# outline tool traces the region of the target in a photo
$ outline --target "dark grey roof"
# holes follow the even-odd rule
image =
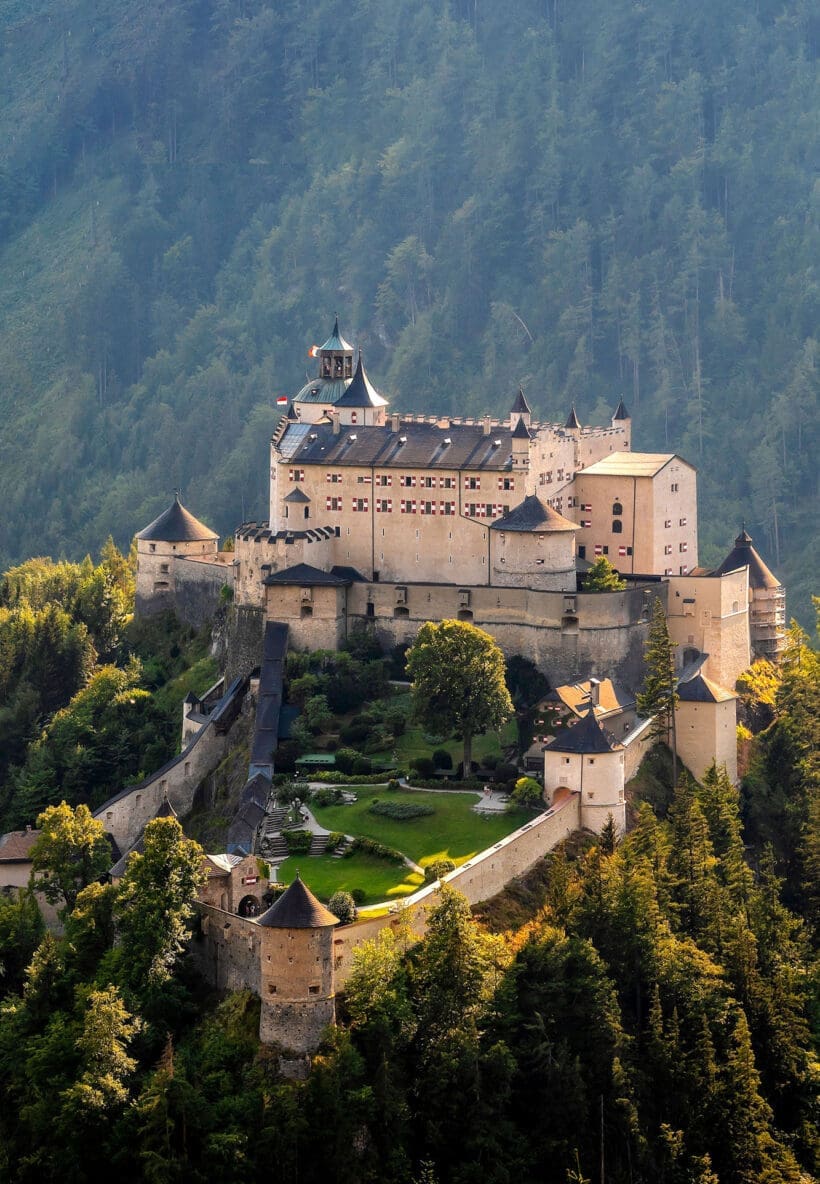
[[[339,919],[324,907],[304,883],[297,873],[296,878],[267,911],[258,918],[257,924],[264,927],[288,928],[293,929],[332,927],[339,923]]]
[[[508,428],[494,427],[490,435],[486,435],[482,424],[453,424],[445,428],[433,423],[416,423],[403,421],[395,432],[390,425],[345,426],[335,435],[331,425],[319,424],[289,426],[278,446],[289,462],[320,464],[330,467],[371,466],[387,469],[479,469],[507,471],[511,469],[512,438]]]
[[[321,351],[334,352],[346,352],[352,354],[353,348],[341,335],[339,330],[338,315],[335,319],[333,329],[331,335],[320,348]]]
[[[387,401],[371,384],[364,370],[362,355],[360,350],[356,369],[352,379],[346,390],[335,402],[335,407],[386,407]]]
[[[519,417],[518,421],[512,433],[512,439],[525,439],[529,440],[531,438],[529,430],[524,422],[523,418]]]
[[[352,582],[349,578],[319,569],[308,564],[301,563],[271,574],[264,579],[263,584],[268,585],[289,585],[322,586],[344,586]]]
[[[581,426],[578,420],[574,405],[573,404],[564,426],[567,429],[580,429]]]
[[[752,539],[743,527],[740,534],[735,540],[734,548],[715,571],[714,575],[721,575],[748,565],[749,571],[749,582],[752,588],[773,590],[780,587],[781,583],[770,570],[752,545]]]
[[[153,818],[171,817],[174,818],[178,817],[177,813],[166,796],[158,808]]]
[[[284,497],[284,501],[287,503],[307,503],[311,500],[300,488],[296,488]]]
[[[629,419],[630,417],[629,413],[622,398],[621,397],[617,408],[613,416],[614,421]]]
[[[619,750],[624,747],[614,736],[602,727],[591,709],[577,723],[561,732],[551,741],[544,746],[544,751],[550,751],[580,754],[599,754]]]
[[[243,788],[240,800],[242,805],[252,803],[266,810],[271,790],[271,780],[261,773],[257,773],[248,780]]]
[[[287,626],[281,622],[269,621],[265,626],[254,732],[251,748],[251,765],[263,765],[272,769],[275,752],[278,742],[285,662],[287,653],[288,635]]]
[[[713,703],[722,702],[736,697],[732,692],[728,691],[707,679],[702,673],[698,672],[695,676],[685,681],[680,682],[677,690],[679,701],[688,702]]]
[[[500,531],[540,532],[569,531],[578,531],[580,527],[567,519],[535,495],[529,495],[504,517],[490,523],[490,529]]]
[[[531,414],[531,410],[526,400],[522,390],[520,387],[515,400],[510,410],[512,414]]]
[[[137,540],[179,542],[215,540],[220,536],[193,516],[181,503],[177,494],[172,505],[136,535]]]

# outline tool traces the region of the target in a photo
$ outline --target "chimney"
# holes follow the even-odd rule
[[[596,678],[590,678],[590,702],[593,707],[598,707],[600,704],[600,681]]]
[[[341,427],[340,418],[337,412],[333,417],[333,425],[332,430],[334,435],[339,435]]]
[[[398,433],[400,430],[401,419],[399,413],[392,413],[391,416],[391,431],[394,433]]]
[[[484,436],[489,436],[491,429],[491,417],[486,415],[483,419],[483,432]]]

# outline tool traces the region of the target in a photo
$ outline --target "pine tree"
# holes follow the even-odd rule
[[[643,687],[636,700],[639,714],[648,718],[654,718],[649,735],[670,745],[673,759],[673,782],[677,784],[677,764],[675,707],[678,700],[674,662],[675,643],[671,641],[663,605],[659,599],[655,599],[645,654],[646,674]]]

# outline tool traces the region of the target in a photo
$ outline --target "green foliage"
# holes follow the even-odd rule
[[[357,913],[356,904],[352,895],[346,891],[341,890],[334,893],[328,900],[328,908],[339,920],[343,924],[350,924],[356,920]]]
[[[447,859],[440,859],[432,862],[425,867],[425,883],[431,883],[441,878],[455,869],[456,865],[453,860]]]
[[[369,813],[383,816],[400,821],[434,815],[435,811],[433,807],[410,802],[372,801],[368,808]]]
[[[517,779],[511,796],[511,802],[525,807],[537,807],[543,805],[544,799],[544,793],[543,786],[532,777],[521,777]]]
[[[477,732],[501,727],[513,712],[512,703],[504,679],[504,660],[502,652],[490,635],[466,622],[446,620],[436,624],[429,622],[422,626],[407,656],[407,669],[413,681],[414,710],[416,717],[424,726],[448,733],[458,730],[464,738],[464,770],[467,774],[471,767],[472,739]]]
[[[433,764],[435,769],[452,769],[453,765],[452,757],[447,749],[436,749],[432,755]],[[418,768],[417,764],[412,767]]]
[[[436,769],[435,761],[433,757],[423,756],[417,756],[410,759],[410,766],[411,770],[417,773],[423,778],[432,778]]]
[[[621,578],[616,569],[605,556],[601,555],[595,561],[583,578],[582,585],[584,592],[602,592],[621,591],[626,588],[626,581]]]
[[[670,638],[664,609],[660,600],[656,598],[653,603],[652,615],[645,653],[646,671],[642,691],[635,697],[638,713],[646,718],[653,717],[649,735],[657,739],[671,743],[673,762],[673,784],[677,779],[677,762],[674,737],[675,721],[675,706],[678,700],[674,662],[675,645]]]
[[[38,904],[30,890],[23,889],[12,895],[0,894],[0,989],[3,994],[19,991],[22,985],[24,973],[44,934],[44,925]]]
[[[61,913],[64,917],[74,909],[79,892],[106,873],[111,865],[111,850],[101,822],[93,818],[87,806],[81,803],[74,810],[64,801],[59,805],[48,807],[36,820],[40,832],[31,850],[32,874],[31,884],[35,891],[42,891],[48,901],[53,904],[61,903]]]
[[[286,842],[289,855],[300,854],[306,854],[310,847],[312,839],[312,833],[307,830],[297,830],[289,829],[282,832]]]
[[[362,851],[381,859],[396,864],[404,863],[401,853],[375,840],[365,836],[360,836],[355,838],[346,853],[352,856],[356,851]]]

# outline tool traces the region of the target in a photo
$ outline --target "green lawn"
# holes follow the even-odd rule
[[[412,698],[408,691],[378,702],[377,706],[382,709],[392,709],[399,708],[405,710],[408,718],[407,730],[389,748],[369,754],[375,761],[392,762],[394,749],[398,754],[398,764],[405,766],[413,757],[430,756],[437,749],[445,749],[451,754],[455,768],[463,757],[463,741],[450,739],[433,740],[418,726],[412,723],[410,717]],[[486,755],[502,756],[502,748],[515,744],[517,736],[515,720],[511,719],[499,733],[493,731],[473,737],[473,760],[479,761]]]
[[[278,879],[285,884],[291,883],[297,870],[310,889],[325,902],[337,890],[351,891],[357,887],[366,893],[365,905],[391,899],[400,899],[415,892],[423,883],[422,876],[403,865],[393,863],[364,852],[357,852],[345,858],[335,859],[328,855],[315,857],[292,856],[279,866]]]
[[[318,807],[311,807],[318,822],[329,830],[372,839],[399,851],[423,867],[441,858],[450,858],[457,864],[463,863],[478,852],[490,846],[532,818],[532,814],[522,810],[495,814],[478,814],[471,808],[477,800],[476,794],[460,792],[431,793],[407,790],[388,791],[383,787],[355,786],[349,788],[359,797],[355,804]],[[411,802],[432,807],[435,814],[401,821],[370,813],[367,808],[374,798],[386,801]]]

